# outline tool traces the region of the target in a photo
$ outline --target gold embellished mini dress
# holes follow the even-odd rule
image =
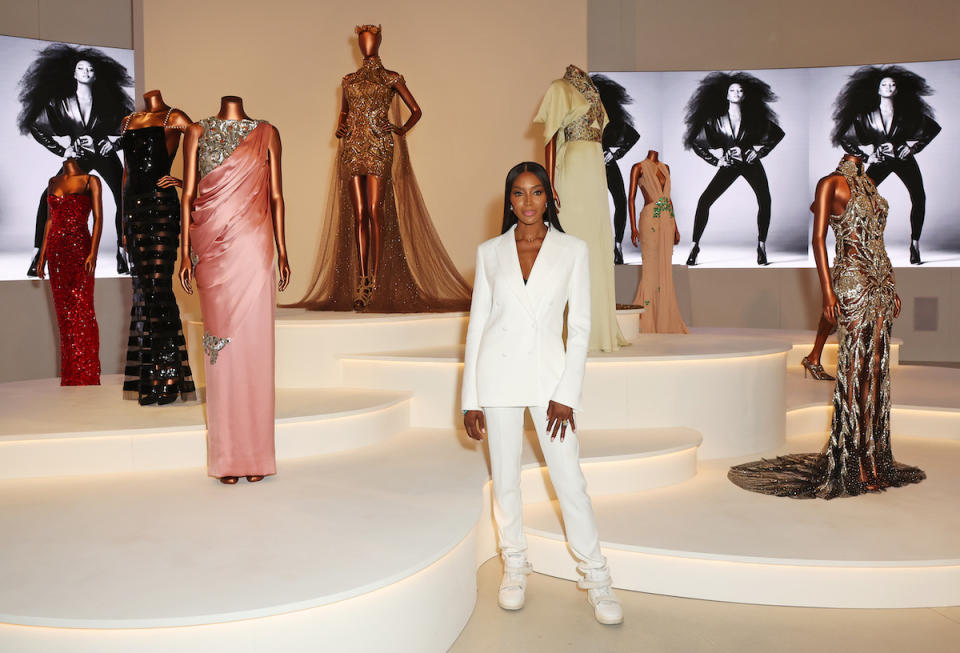
[[[359,70],[344,77],[342,85],[348,105],[345,134],[340,158],[341,172],[346,177],[369,175],[384,177],[390,175],[394,154],[394,141],[390,126],[389,115],[391,104],[396,94],[396,85],[405,83],[401,74],[384,69],[379,56],[365,59]]]

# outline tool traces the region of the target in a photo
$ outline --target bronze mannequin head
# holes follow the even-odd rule
[[[358,44],[361,52],[364,57],[378,56],[380,45],[382,41],[382,31],[380,25],[362,25],[356,27],[356,32],[358,36]]]

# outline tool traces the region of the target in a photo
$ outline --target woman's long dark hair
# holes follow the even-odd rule
[[[895,81],[897,90],[893,97],[894,113],[908,125],[918,125],[923,118],[935,119],[932,107],[922,98],[932,95],[933,91],[924,78],[898,65],[865,66],[858,69],[852,74],[836,99],[834,105],[834,129],[832,133],[832,142],[836,145],[840,145],[840,141],[858,116],[872,112],[879,107],[880,99],[878,90],[881,80],[888,77]]]
[[[686,129],[683,142],[686,149],[691,149],[701,131],[708,122],[726,114],[728,110],[727,92],[730,85],[736,83],[743,88],[743,96],[741,102],[742,121],[743,129],[763,133],[770,122],[777,123],[779,118],[769,105],[778,99],[768,84],[747,72],[712,72],[703,78],[687,104],[685,117]]]
[[[82,48],[60,43],[50,45],[43,49],[24,74],[19,83],[19,97],[22,107],[18,117],[18,128],[22,134],[27,134],[37,119],[50,102],[72,96],[76,93],[75,66],[80,60],[87,61],[94,67],[95,77],[91,87],[98,115],[109,124],[119,124],[123,117],[134,111],[134,102],[123,89],[135,84],[124,66],[98,49],[89,47]]]
[[[507,174],[505,185],[504,208],[503,220],[501,233],[505,233],[518,223],[518,219],[512,210],[511,195],[513,184],[520,175],[526,172],[534,174],[543,186],[547,197],[547,203],[543,218],[544,222],[563,233],[558,217],[558,212],[554,198],[553,190],[547,172],[543,166],[538,163],[528,161],[515,165]]]

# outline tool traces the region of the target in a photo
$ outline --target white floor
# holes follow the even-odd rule
[[[819,652],[868,653],[892,652],[955,653],[960,639],[960,607],[874,610],[847,610],[764,606],[689,599],[621,590],[617,591],[627,616],[623,625],[605,627],[595,622],[583,592],[571,582],[539,574],[529,575],[526,606],[518,612],[503,611],[495,603],[502,565],[494,558],[478,569],[478,600],[472,617],[449,653],[485,653],[505,651],[524,653],[555,653],[560,651],[599,653],[801,653]]]
[[[495,554],[484,449],[451,428],[420,429],[422,416],[452,407],[459,373],[464,315],[368,317],[285,311],[278,323],[278,381],[279,474],[256,485],[223,486],[182,457],[168,470],[86,474],[75,446],[125,439],[142,444],[141,465],[165,460],[178,429],[202,447],[202,403],[145,408],[119,398],[119,378],[107,378],[100,388],[60,388],[53,379],[0,386],[0,457],[20,446],[36,465],[54,461],[65,477],[0,479],[0,651],[60,651],[261,650],[308,651],[325,642],[331,650],[439,651],[448,648],[473,609],[475,569]],[[610,417],[581,432],[583,463],[618,586],[637,589],[655,578],[659,593],[700,596],[721,578],[740,592],[734,600],[829,605],[839,586],[850,605],[858,605],[845,577],[859,569],[906,570],[894,587],[904,601],[931,606],[960,568],[960,524],[954,511],[960,490],[960,370],[900,366],[894,370],[894,449],[899,459],[926,468],[930,478],[920,485],[849,500],[795,501],[750,494],[723,478],[730,461],[702,455],[718,426],[746,438],[737,417],[765,411],[784,446],[763,448],[763,455],[818,448],[829,411],[831,384],[805,380],[789,357],[812,341],[812,335],[746,332],[642,339],[625,353],[592,357],[587,369],[596,405],[589,414]],[[557,607],[556,626],[523,643],[527,650],[718,650],[741,643],[745,650],[773,650],[764,635],[724,630],[723,618],[746,623],[762,608],[742,606],[709,616],[708,603],[629,593],[627,625],[601,631],[603,648],[584,648],[571,631],[597,632],[583,596],[571,583],[537,576],[533,582],[576,600],[576,608]],[[536,449],[526,453],[523,485],[532,563],[561,578],[574,573]],[[519,630],[482,621],[490,602],[481,603],[456,647],[474,639],[499,651]],[[803,574],[808,567],[822,574],[797,597],[781,573]],[[724,401],[694,428],[686,420],[710,401]],[[695,629],[698,613],[717,624],[718,634]],[[309,456],[318,437],[340,451]],[[637,402],[629,411],[614,405],[625,392]],[[482,567],[481,582],[496,574],[496,560]],[[735,369],[762,363],[765,376]],[[686,605],[692,616],[661,617]],[[906,434],[937,433],[930,441],[902,437]],[[782,590],[774,601],[766,590],[773,584]]]

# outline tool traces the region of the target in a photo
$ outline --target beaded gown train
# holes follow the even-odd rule
[[[839,351],[830,436],[822,453],[796,454],[731,467],[728,476],[731,481],[748,490],[769,494],[800,498],[849,496],[920,482],[926,474],[918,468],[895,462],[892,451],[890,433],[890,341],[895,301],[895,279],[883,241],[888,209],[887,201],[879,195],[873,182],[856,162],[844,158],[837,169],[850,187],[850,198],[843,214],[829,216],[836,240],[836,251],[832,280],[837,299]]]
[[[123,219],[127,250],[130,260],[133,295],[123,391],[124,398],[138,400],[140,404],[169,403],[181,397],[185,400],[197,398],[187,354],[180,315],[172,284],[180,233],[180,204],[175,187],[160,188],[155,185],[160,178],[169,174],[173,157],[167,150],[165,132],[166,118],[163,125],[125,130],[118,142],[124,151],[127,173],[123,195]]]
[[[46,255],[60,336],[61,366],[61,386],[100,385],[99,331],[94,308],[94,277],[87,275],[84,264],[93,243],[86,223],[91,210],[91,197],[85,193],[71,193],[63,195],[47,194],[49,221],[47,236]]]
[[[348,186],[353,176],[374,175],[384,180],[383,221],[381,228],[381,250],[373,294],[363,310],[368,312],[395,313],[462,311],[469,310],[471,289],[450,259],[434,227],[413,172],[405,136],[388,130],[388,123],[400,124],[400,110],[396,86],[404,82],[402,76],[383,67],[378,56],[365,59],[359,70],[343,78],[343,89],[348,105],[347,132],[341,140],[320,243],[318,272],[307,295],[294,306],[318,310],[352,311],[360,274],[354,211]]]

